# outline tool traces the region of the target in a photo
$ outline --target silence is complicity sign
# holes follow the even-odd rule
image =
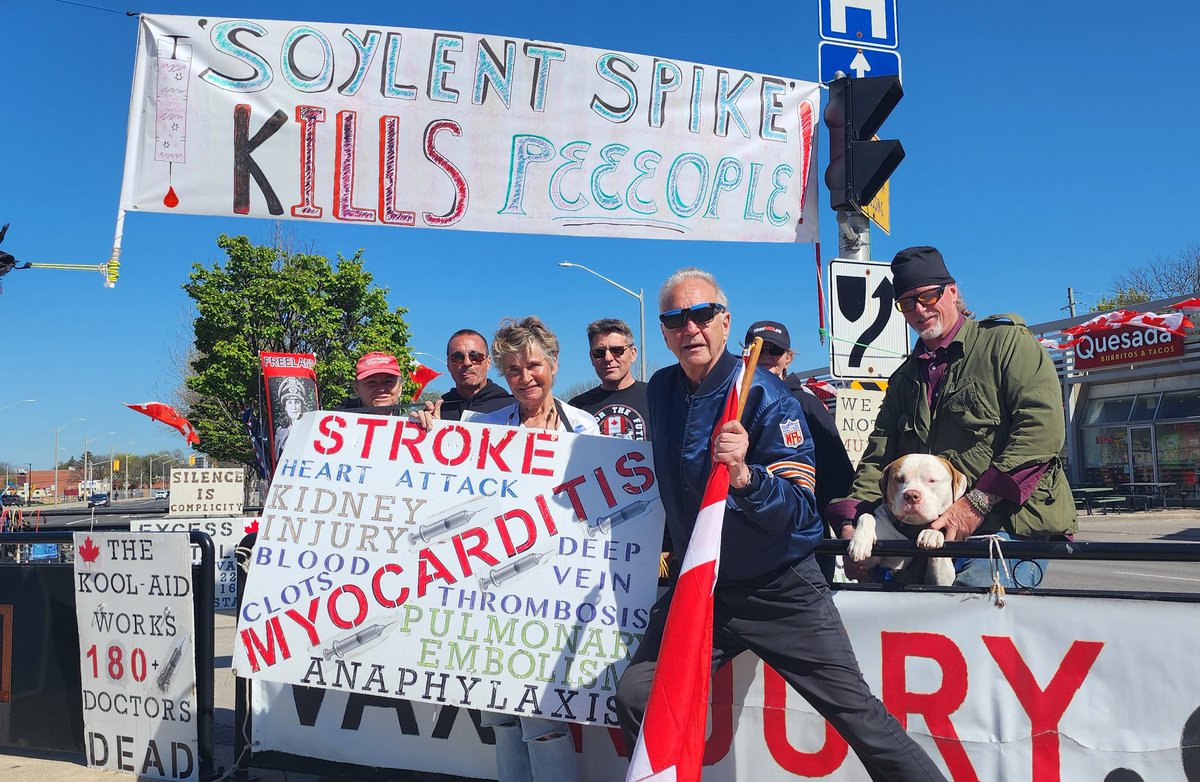
[[[670,59],[499,36],[343,24],[142,15],[122,195],[122,209],[530,233],[739,241],[817,241],[815,152],[819,84]]]
[[[648,442],[448,421],[428,431],[410,419],[318,411],[303,417],[289,438],[264,506],[240,612],[234,666],[239,675],[265,680],[614,727],[614,685],[645,628],[655,595],[664,517]]]

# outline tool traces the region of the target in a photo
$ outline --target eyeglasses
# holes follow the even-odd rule
[[[787,349],[768,343],[764,342],[761,349],[760,353],[765,353],[774,356],[783,356],[787,351]]]
[[[607,352],[611,352],[614,358],[619,358],[633,345],[615,345],[617,346],[598,347],[591,350],[590,352],[591,358],[599,360],[605,358]]]
[[[669,310],[660,314],[659,319],[663,326],[668,329],[675,330],[684,327],[688,319],[698,326],[704,326],[711,322],[716,316],[726,310],[725,305],[714,302],[707,302],[693,305],[686,308]]]
[[[924,291],[908,297],[899,298],[895,300],[895,305],[896,309],[903,313],[908,313],[913,311],[918,302],[925,307],[930,307],[938,303],[942,297],[945,290],[948,284],[944,284],[935,288]]]
[[[473,363],[482,363],[487,359],[487,355],[478,351],[473,350],[468,352],[458,351],[451,353],[448,357],[452,363],[463,363],[468,356]]]

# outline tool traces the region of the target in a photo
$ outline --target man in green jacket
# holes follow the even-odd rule
[[[938,249],[921,245],[900,251],[891,263],[896,306],[920,338],[913,351],[892,377],[848,498],[830,504],[825,517],[842,538],[850,538],[859,515],[872,512],[882,499],[879,481],[883,468],[897,457],[915,452],[944,456],[969,479],[969,491],[930,526],[944,532],[947,540],[963,540],[972,535],[995,533],[1018,540],[1045,540],[1066,535],[1078,528],[1072,497],[1059,457],[1066,435],[1061,389],[1052,360],[1018,316],[1005,315],[976,321],[967,309]],[[957,560],[957,585],[989,586],[992,582],[988,560]],[[1015,569],[1016,581],[1001,577],[1006,586],[1036,586],[1045,570],[1045,561],[1025,562]]]

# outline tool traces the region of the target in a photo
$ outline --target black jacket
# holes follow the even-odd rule
[[[458,393],[457,389],[453,389],[442,396],[441,418],[448,420],[461,420],[464,411],[475,414],[492,412],[509,405],[515,401],[514,397],[492,381],[488,380],[485,385],[469,399],[465,399]]]

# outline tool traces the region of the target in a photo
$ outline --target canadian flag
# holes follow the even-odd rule
[[[713,593],[719,568],[720,547],[726,500],[729,490],[729,477],[726,465],[714,462],[708,478],[700,509],[674,590],[658,659],[671,663],[657,666],[640,734],[632,755],[625,782],[648,780],[691,781],[701,778],[711,674],[713,623]],[[732,386],[718,430],[727,422],[739,419],[739,397],[743,379],[749,371],[748,356],[743,356],[743,370]]]
[[[413,372],[409,374],[409,379],[415,384],[416,388],[413,394],[414,400],[421,395],[426,385],[434,379],[443,374],[423,365],[419,362],[415,362],[415,366]]]
[[[127,407],[173,427],[182,434],[189,445],[199,444],[200,439],[189,420],[168,404],[152,401],[141,403],[124,403]]]

